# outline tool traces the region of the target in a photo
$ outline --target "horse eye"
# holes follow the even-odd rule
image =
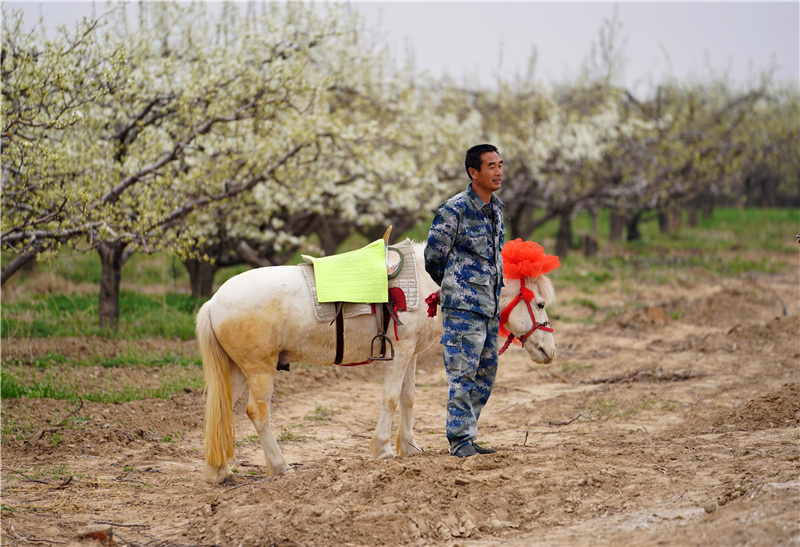
[[[543,309],[545,308],[545,304],[544,303],[540,303],[537,305],[539,309]]]

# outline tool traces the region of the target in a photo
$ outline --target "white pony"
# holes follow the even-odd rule
[[[270,427],[270,403],[278,363],[301,363],[331,365],[335,359],[335,328],[315,318],[313,296],[299,266],[276,266],[251,270],[231,278],[200,309],[196,318],[196,333],[202,355],[206,392],[204,450],[207,479],[213,482],[230,481],[230,465],[234,452],[233,405],[249,384],[249,395],[246,411],[256,430],[265,453],[268,477],[285,472],[288,467]],[[415,394],[415,374],[417,355],[439,341],[443,332],[441,314],[429,318],[425,304],[418,309],[398,314],[403,325],[397,327],[398,340],[392,340],[396,356],[386,364],[380,415],[370,446],[370,455],[374,460],[395,456],[390,443],[393,414],[399,403],[400,410],[396,449],[401,456],[416,450],[413,434],[412,410]],[[556,349],[544,306],[555,297],[553,286],[546,276],[525,280],[536,294],[531,306],[516,305],[509,312],[505,327],[518,338],[528,338],[523,344],[533,360],[540,363],[551,363]],[[344,320],[346,339],[343,363],[362,362],[370,356],[372,339],[377,329],[375,316],[361,315]],[[415,243],[414,247],[421,299],[440,289],[424,269],[424,244]],[[501,309],[505,308],[521,291],[520,279],[506,279],[501,294]]]

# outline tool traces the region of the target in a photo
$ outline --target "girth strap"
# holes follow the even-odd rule
[[[338,365],[342,363],[344,348],[344,325],[343,302],[337,302],[335,305],[335,316],[334,320],[336,324],[336,353],[335,355],[334,364]]]

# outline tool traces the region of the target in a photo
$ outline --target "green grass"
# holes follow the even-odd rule
[[[148,296],[129,291],[120,291],[120,322],[118,331],[99,328],[98,305],[98,294],[80,295],[48,294],[32,294],[29,298],[3,304],[0,332],[3,338],[54,338],[70,336],[101,336],[107,338],[142,339],[151,337],[187,340],[194,338],[194,315],[204,301],[187,295],[168,293],[162,296]]]
[[[629,401],[625,402],[608,398],[602,395],[592,397],[587,395],[585,403],[581,410],[588,411],[600,421],[606,421],[613,418],[614,419],[625,421],[636,417],[650,409],[656,404],[654,400],[648,399],[637,401]]]
[[[37,369],[43,369],[64,365],[79,366],[99,366],[105,368],[112,368],[139,365],[158,367],[169,365],[192,366],[200,366],[202,362],[199,356],[188,357],[171,353],[164,354],[155,352],[145,353],[134,350],[120,350],[115,356],[105,357],[70,358],[60,353],[49,351],[44,355],[34,356],[27,358],[14,358],[4,361],[4,366],[19,366],[23,365]]]
[[[279,442],[303,442],[311,439],[315,436],[310,436],[299,433],[294,430],[302,426],[297,425],[293,426],[284,426],[282,431],[276,440]]]
[[[7,418],[3,420],[2,427],[0,430],[0,436],[5,439],[12,438],[18,441],[20,441],[24,439],[26,435],[37,428],[36,424],[32,422],[24,423],[19,423],[13,418]]]
[[[239,441],[235,441],[235,445],[237,446],[254,445],[258,445],[260,441],[258,434],[252,434],[245,437]]]
[[[304,418],[307,420],[326,422],[329,421],[335,412],[335,410],[325,407],[321,405],[317,404],[314,413]]]
[[[73,367],[65,367],[47,370],[40,374],[34,374],[25,367],[4,366],[0,374],[0,398],[4,399],[25,398],[71,400],[76,400],[80,397],[87,401],[114,404],[149,398],[165,399],[188,388],[203,390],[204,382],[199,370],[194,371],[185,367],[173,367],[162,372],[162,377],[159,387],[147,387],[135,384],[129,381],[121,384],[108,380],[103,382],[99,381],[89,387],[78,382]]]
[[[170,442],[179,442],[183,440],[185,436],[185,432],[179,431],[174,434],[168,434],[161,438],[160,441],[165,443]]]
[[[610,281],[664,284],[678,279],[689,280],[706,278],[710,275],[722,277],[738,277],[750,273],[774,274],[785,270],[789,262],[778,256],[763,256],[762,251],[782,253],[791,260],[798,249],[794,234],[800,233],[800,212],[790,209],[750,209],[728,208],[715,210],[712,219],[702,220],[696,228],[685,225],[676,232],[661,234],[656,218],[641,224],[642,239],[631,242],[624,241],[608,242],[609,214],[604,211],[599,214],[598,231],[600,253],[593,257],[586,257],[576,250],[561,258],[562,267],[552,272],[550,277],[559,285],[567,285],[577,288],[585,294],[597,294]],[[558,224],[555,220],[544,225],[529,238],[544,244],[546,252],[553,253]],[[576,216],[573,225],[575,236],[591,232],[590,216],[584,213]]]
[[[51,481],[55,480],[62,481],[70,477],[74,477],[80,479],[90,479],[92,476],[72,472],[68,468],[66,464],[62,463],[56,467],[46,468],[38,464],[34,464],[32,468],[22,473],[28,478],[38,480]],[[16,472],[8,472],[3,474],[6,480],[21,476]]]
[[[641,239],[636,241],[615,243],[623,251],[697,250],[705,252],[728,250],[761,250],[789,252],[797,246],[794,235],[800,232],[800,211],[792,208],[780,209],[730,208],[715,208],[710,219],[700,218],[698,226],[689,228],[684,211],[682,227],[673,233],[661,234],[657,218],[653,215],[647,220],[640,223]],[[555,240],[559,225],[559,219],[554,219],[546,223],[528,238],[540,242],[545,239]],[[610,211],[603,210],[598,213],[598,236],[601,247],[608,244]],[[575,236],[591,233],[591,216],[587,213],[580,213],[575,216],[572,225]]]

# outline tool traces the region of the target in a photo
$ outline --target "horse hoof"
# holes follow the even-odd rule
[[[295,471],[289,466],[285,464],[274,470],[268,467],[266,472],[267,477],[273,477],[284,474],[289,473]]]

